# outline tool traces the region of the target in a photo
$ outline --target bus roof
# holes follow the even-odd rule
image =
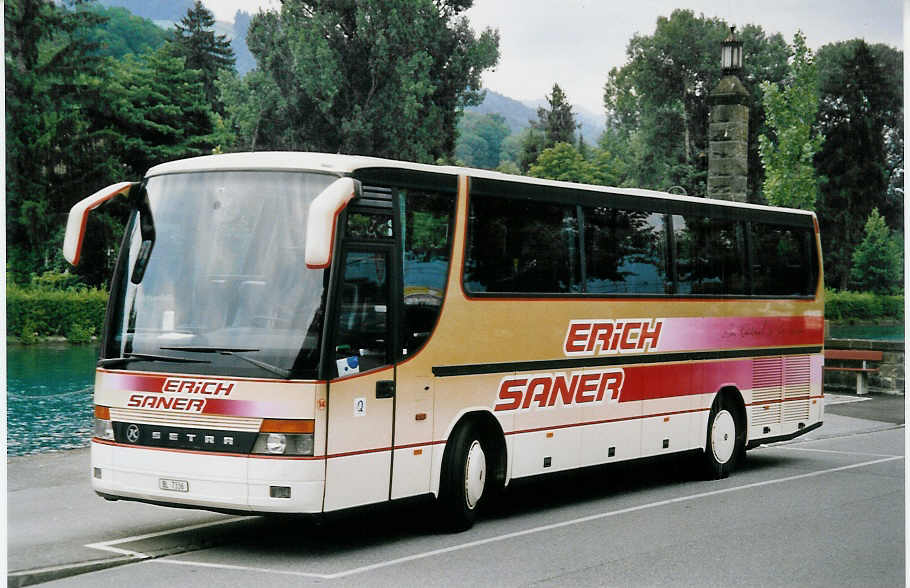
[[[164,163],[148,169],[146,177],[177,173],[196,172],[255,170],[286,171],[307,171],[343,175],[351,174],[360,169],[371,168],[385,168],[409,170],[454,176],[463,175],[470,177],[567,189],[585,190],[610,194],[619,194],[667,200],[762,210],[773,210],[813,216],[811,211],[704,198],[695,196],[681,196],[653,190],[600,186],[514,175],[495,171],[455,166],[441,166],[362,156],[306,152],[270,152],[248,152],[203,156]]]

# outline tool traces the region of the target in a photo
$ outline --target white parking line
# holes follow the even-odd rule
[[[763,481],[654,502],[637,506],[605,512],[560,522],[455,545],[380,562],[335,573],[322,574],[318,573],[288,571],[264,568],[183,560],[160,559],[150,560],[155,563],[225,569],[230,570],[270,573],[330,580],[351,576],[374,570],[454,552],[524,536],[644,510],[728,493],[814,477],[904,459],[904,456],[890,456],[869,461],[770,480]]]
[[[248,517],[234,517],[226,519],[204,523],[195,524],[151,533],[84,545],[88,548],[96,549],[133,557],[139,559],[149,559],[151,555],[131,550],[115,547],[116,545],[184,532],[204,528],[222,525],[257,517],[246,516]]]
[[[805,447],[790,445],[773,445],[766,447],[768,448],[797,451],[837,454],[850,456],[863,457],[885,457],[902,458],[903,456],[888,454],[882,454],[862,452],[847,451],[823,449]]]
[[[158,563],[164,563],[187,566],[251,572],[256,572],[303,577],[318,579],[331,579],[343,576],[336,574],[325,574],[306,572],[300,572],[289,570],[282,570],[249,566],[245,566],[192,561],[190,560],[172,560],[156,559],[150,561]]]
[[[825,406],[831,406],[841,404],[860,402],[870,400],[870,397],[864,397],[844,395],[828,394],[824,394],[824,400]]]

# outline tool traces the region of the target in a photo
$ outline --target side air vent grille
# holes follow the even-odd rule
[[[751,421],[753,425],[766,425],[806,420],[809,415],[809,404],[811,369],[810,355],[781,356],[753,359],[752,402],[750,409]]]

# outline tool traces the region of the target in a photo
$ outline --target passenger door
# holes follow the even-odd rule
[[[393,363],[393,337],[396,314],[393,245],[380,243],[348,244],[342,253],[334,318],[333,341],[335,366],[331,366],[333,375],[328,388],[328,410],[326,476],[324,509],[328,511],[388,500],[390,492],[393,422],[395,406],[395,369]]]

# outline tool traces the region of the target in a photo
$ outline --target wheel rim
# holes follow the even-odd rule
[[[736,431],[735,422],[730,412],[726,410],[721,410],[716,415],[712,425],[711,438],[711,449],[715,459],[718,463],[723,464],[727,463],[732,457],[735,449]]]
[[[467,453],[467,457],[465,467],[465,476],[464,483],[466,504],[469,509],[474,509],[482,496],[485,484],[486,468],[486,462],[484,453],[479,441],[474,440],[471,445]]]

